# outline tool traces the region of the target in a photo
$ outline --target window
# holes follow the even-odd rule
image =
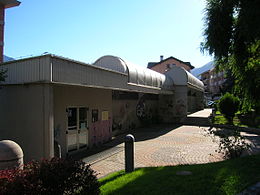
[[[87,126],[87,108],[83,107],[81,108],[79,108],[79,129],[83,129],[87,128],[88,124]]]
[[[92,121],[93,123],[97,121],[98,121],[98,110],[97,109],[93,109],[92,112]]]

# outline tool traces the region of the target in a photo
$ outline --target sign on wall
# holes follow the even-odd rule
[[[102,111],[102,122],[104,120],[108,120],[109,116],[109,112],[107,111]]]

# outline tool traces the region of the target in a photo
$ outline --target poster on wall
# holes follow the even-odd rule
[[[107,120],[108,120],[109,116],[109,112],[107,111],[102,111],[102,121]]]

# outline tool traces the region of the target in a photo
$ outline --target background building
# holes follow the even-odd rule
[[[194,68],[190,63],[191,62],[184,62],[178,59],[173,57],[169,57],[165,59],[163,59],[163,56],[160,56],[160,61],[158,62],[149,62],[147,68],[151,69],[155,71],[163,74],[168,71],[173,67],[175,66],[182,67],[187,71],[190,72],[190,70]]]
[[[215,67],[213,62],[210,62],[205,65],[199,68],[192,70],[192,72],[194,75],[195,76],[203,82],[205,89],[205,96],[207,100],[211,100],[215,98],[220,96],[222,92],[223,86],[226,80],[225,77],[225,72],[223,71],[217,71]]]

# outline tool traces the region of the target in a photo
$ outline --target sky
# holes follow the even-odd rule
[[[141,66],[146,67],[148,62],[158,62],[161,54],[166,58],[172,56],[186,62],[190,62],[194,67],[199,67],[211,61],[211,57],[200,52],[200,42],[203,41],[203,10],[205,6],[205,0],[71,0],[21,0],[20,6],[7,9],[5,16],[5,30],[4,51],[5,55],[12,57],[16,59],[40,55],[46,52],[80,61],[88,63],[93,63],[100,57],[106,55],[113,55]]]

